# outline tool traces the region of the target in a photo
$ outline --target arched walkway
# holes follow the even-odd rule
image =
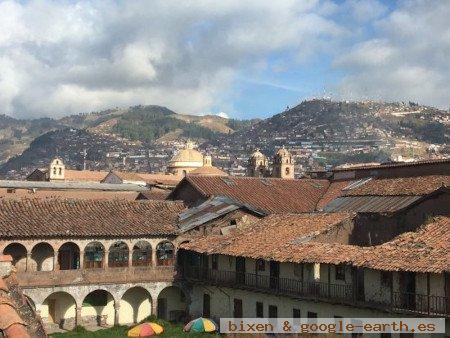
[[[7,255],[11,255],[13,259],[13,264],[19,272],[20,271],[26,271],[27,259],[27,250],[24,245],[23,245],[19,243],[11,243],[3,250],[3,254]]]
[[[135,244],[133,248],[132,259],[132,266],[150,266],[151,264],[152,252],[152,248],[149,242],[145,241],[140,241]]]
[[[52,271],[54,268],[54,249],[49,243],[43,242],[35,245],[32,250],[31,255],[31,270],[38,271]]]
[[[113,296],[108,291],[104,290],[96,290],[89,293],[84,299],[82,304],[81,313],[81,318],[82,322],[81,325],[88,325],[90,324],[103,326],[105,325],[114,325],[114,315],[115,317],[114,302],[115,302]]]
[[[59,250],[58,257],[59,270],[72,270],[80,268],[80,250],[77,244],[71,242],[67,242],[62,245]]]
[[[157,265],[160,266],[169,266],[174,264],[174,246],[171,242],[167,241],[166,241],[159,243],[156,248],[157,254]]]
[[[91,242],[85,247],[84,252],[84,267],[85,269],[96,268],[102,268],[104,265],[104,261],[105,251],[104,247],[102,243],[95,241],[97,242]]]
[[[108,266],[111,267],[127,267],[128,265],[129,255],[129,251],[128,247],[126,243],[122,241],[120,241],[112,244],[109,250],[108,261]]]
[[[150,293],[145,289],[141,287],[134,287],[127,290],[122,297],[120,301],[119,320],[120,325],[127,324],[136,323],[141,321],[151,315],[152,309],[152,301]]]
[[[61,328],[68,329],[72,329],[75,327],[76,315],[76,303],[74,298],[69,294],[65,292],[56,292],[47,297],[44,301],[41,307],[41,311],[40,315],[44,322],[57,324]]]
[[[158,296],[157,303],[157,317],[163,319],[178,322],[185,322],[187,315],[187,304],[186,297],[183,291],[179,287],[175,286],[170,286],[163,289]]]

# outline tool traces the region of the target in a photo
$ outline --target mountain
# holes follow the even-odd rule
[[[165,170],[167,159],[174,154],[174,148],[181,146],[183,139],[191,138],[199,144],[202,150],[211,154],[219,165],[226,169],[243,166],[247,155],[258,147],[271,156],[276,147],[286,146],[294,151],[300,163],[305,167],[330,164],[334,165],[346,162],[384,161],[394,154],[409,157],[425,157],[432,144],[437,145],[441,153],[450,154],[449,112],[432,107],[422,106],[415,103],[391,103],[370,101],[356,102],[321,100],[306,100],[294,107],[264,120],[234,120],[211,115],[197,116],[179,114],[162,106],[137,106],[69,116],[61,119],[16,120],[6,116],[0,117],[0,156],[7,161],[0,168],[0,172],[9,177],[22,177],[33,168],[46,165],[53,156],[60,155],[71,167],[79,167],[86,163],[90,169],[116,168],[126,170],[157,171]],[[87,152],[86,160],[82,155],[86,148]]]

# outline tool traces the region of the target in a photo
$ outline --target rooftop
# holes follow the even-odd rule
[[[214,196],[226,196],[240,203],[250,205],[254,208],[270,213],[285,213],[308,212],[314,211],[318,202],[329,186],[328,180],[299,179],[262,178],[246,177],[235,177],[193,176],[187,175],[169,196],[169,198],[176,198],[179,190],[186,184],[190,185],[206,198]]]
[[[167,235],[174,234],[178,231],[177,222],[179,212],[185,208],[181,202],[163,201],[85,200],[76,200],[48,199],[44,200],[32,199],[25,199],[21,200],[0,200],[0,238],[38,238],[61,237],[132,237],[148,235]]]

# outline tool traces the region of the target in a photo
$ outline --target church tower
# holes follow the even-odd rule
[[[49,168],[48,175],[50,181],[64,181],[65,177],[65,166],[63,162],[60,158],[57,157],[51,161]]]
[[[259,149],[257,149],[250,157],[248,162],[247,175],[251,177],[263,177],[268,176],[269,170],[267,157],[263,154],[261,153]]]
[[[284,146],[278,150],[274,157],[273,165],[273,169],[272,176],[277,178],[294,179],[294,161],[292,156],[288,150]]]

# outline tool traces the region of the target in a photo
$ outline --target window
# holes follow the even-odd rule
[[[256,271],[258,272],[265,271],[265,261],[261,259],[258,259],[256,262]]]
[[[218,255],[215,254],[211,256],[211,260],[212,268],[213,270],[217,270],[218,268]]]
[[[301,313],[300,309],[294,308],[293,309],[293,318],[301,318]]]
[[[341,265],[337,265],[336,267],[335,265],[335,279],[338,280],[345,281],[345,266]]]
[[[230,221],[230,225],[237,225],[237,221],[234,219]]]
[[[62,173],[62,168],[60,166],[59,171],[59,175],[63,174]]]
[[[317,313],[308,311],[307,314],[307,318],[317,318]]]
[[[240,299],[234,299],[234,312],[233,314],[234,318],[242,318],[243,316],[242,300]]]
[[[269,318],[278,318],[278,315],[277,306],[271,305],[269,305]]]
[[[256,317],[259,318],[263,318],[264,316],[264,311],[263,302],[256,302]]]
[[[382,271],[380,274],[380,282],[381,286],[389,288],[391,288],[392,284],[392,272],[388,271]]]
[[[208,318],[210,317],[210,295],[208,294],[204,294],[203,297],[203,317]]]
[[[289,175],[290,173],[290,169],[288,166],[285,170],[286,175]]]

